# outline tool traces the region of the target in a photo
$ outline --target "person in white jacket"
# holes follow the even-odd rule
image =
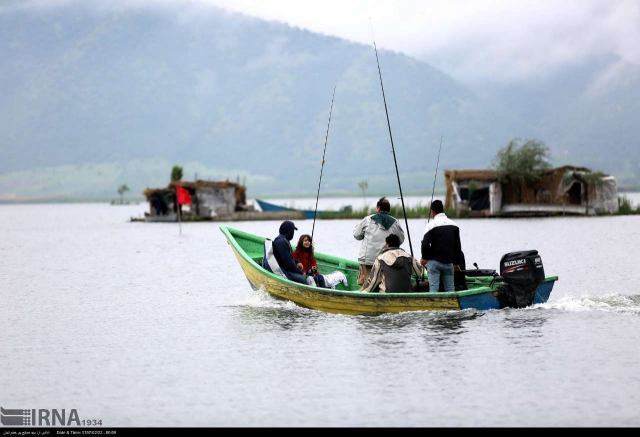
[[[401,245],[404,241],[404,232],[397,219],[390,215],[390,203],[384,196],[378,200],[376,207],[376,213],[363,218],[361,222],[354,228],[353,235],[356,240],[362,240],[358,259],[359,265],[358,285],[363,285],[372,268],[377,256],[382,252],[386,244],[385,240],[388,235],[393,234],[397,235]]]

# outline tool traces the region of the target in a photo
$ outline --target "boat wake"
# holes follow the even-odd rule
[[[594,311],[600,311],[622,313],[640,314],[640,295],[629,295],[609,294],[611,295],[596,296],[565,297],[554,301],[543,304],[536,305],[532,308],[558,309],[573,312]]]
[[[278,309],[295,310],[307,310],[293,303],[292,301],[276,299],[263,290],[260,289],[256,290],[252,290],[246,299],[239,301],[234,305],[239,306],[257,308]]]
[[[574,312],[598,311],[633,314],[640,314],[640,295],[627,295],[611,294],[602,296],[592,296],[564,297],[560,299],[542,304],[537,304],[528,308],[523,308],[518,311],[535,311],[540,309],[559,310]],[[236,303],[237,306],[243,306],[255,308],[278,309],[293,311],[313,311],[301,307],[290,301],[276,299],[263,290],[254,290],[247,298]],[[470,317],[476,317],[484,312],[476,310],[452,310],[439,315],[449,317],[467,313]],[[414,312],[401,313],[405,316],[418,314],[431,313],[430,311],[418,311]],[[390,314],[386,317],[397,318],[400,314]]]

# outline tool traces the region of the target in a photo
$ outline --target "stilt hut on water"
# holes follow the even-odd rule
[[[190,193],[192,201],[192,205],[181,205],[182,220],[206,220],[232,218],[237,211],[253,211],[253,205],[247,205],[246,198],[246,187],[237,183],[222,181],[197,180],[193,182],[184,181],[172,182],[165,188],[148,188],[143,192],[149,204],[149,212],[145,213],[145,221],[177,221],[176,184],[180,185]]]
[[[473,216],[530,216],[553,215],[591,215],[617,212],[618,206],[617,185],[614,177],[582,167],[564,166],[544,171],[538,180],[528,183],[514,182],[506,178],[500,178],[495,170],[445,170],[446,195],[445,208],[454,210],[458,213]]]

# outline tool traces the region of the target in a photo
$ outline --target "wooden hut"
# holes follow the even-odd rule
[[[253,206],[246,203],[246,187],[236,183],[225,181],[197,180],[193,182],[183,181],[178,183],[191,194],[192,205],[182,205],[181,213],[184,220],[209,220],[216,218],[232,217],[235,212],[253,210]],[[150,221],[175,221],[177,217],[176,192],[175,183],[171,182],[166,188],[148,188],[143,192],[149,204],[149,212],[145,214],[145,220]]]
[[[590,170],[584,167],[564,166],[545,171],[537,181],[526,184],[511,181],[507,178],[500,178],[495,170],[445,170],[446,195],[445,208],[455,210],[459,213],[474,216],[521,216],[562,214],[589,215],[617,212],[618,206],[616,181],[614,177]]]

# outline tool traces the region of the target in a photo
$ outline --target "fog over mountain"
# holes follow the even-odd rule
[[[134,8],[99,8],[73,1],[47,6],[24,6],[19,2],[7,2],[0,9],[0,198],[54,196],[114,196],[118,185],[126,182],[135,194],[148,186],[166,186],[172,164],[183,165],[186,177],[246,179],[250,194],[313,193],[317,186],[332,89],[337,86],[322,189],[328,192],[356,192],[358,180],[367,180],[371,191],[396,193],[397,187],[373,47],[200,5],[139,6]],[[589,166],[616,175],[623,186],[640,184],[640,127],[637,122],[640,111],[640,67],[611,56],[601,56],[538,79],[468,88],[429,64],[398,53],[380,51],[380,63],[404,190],[430,192],[439,140],[444,139],[440,168],[489,167],[497,151],[514,137],[536,138],[550,145],[553,163]]]

